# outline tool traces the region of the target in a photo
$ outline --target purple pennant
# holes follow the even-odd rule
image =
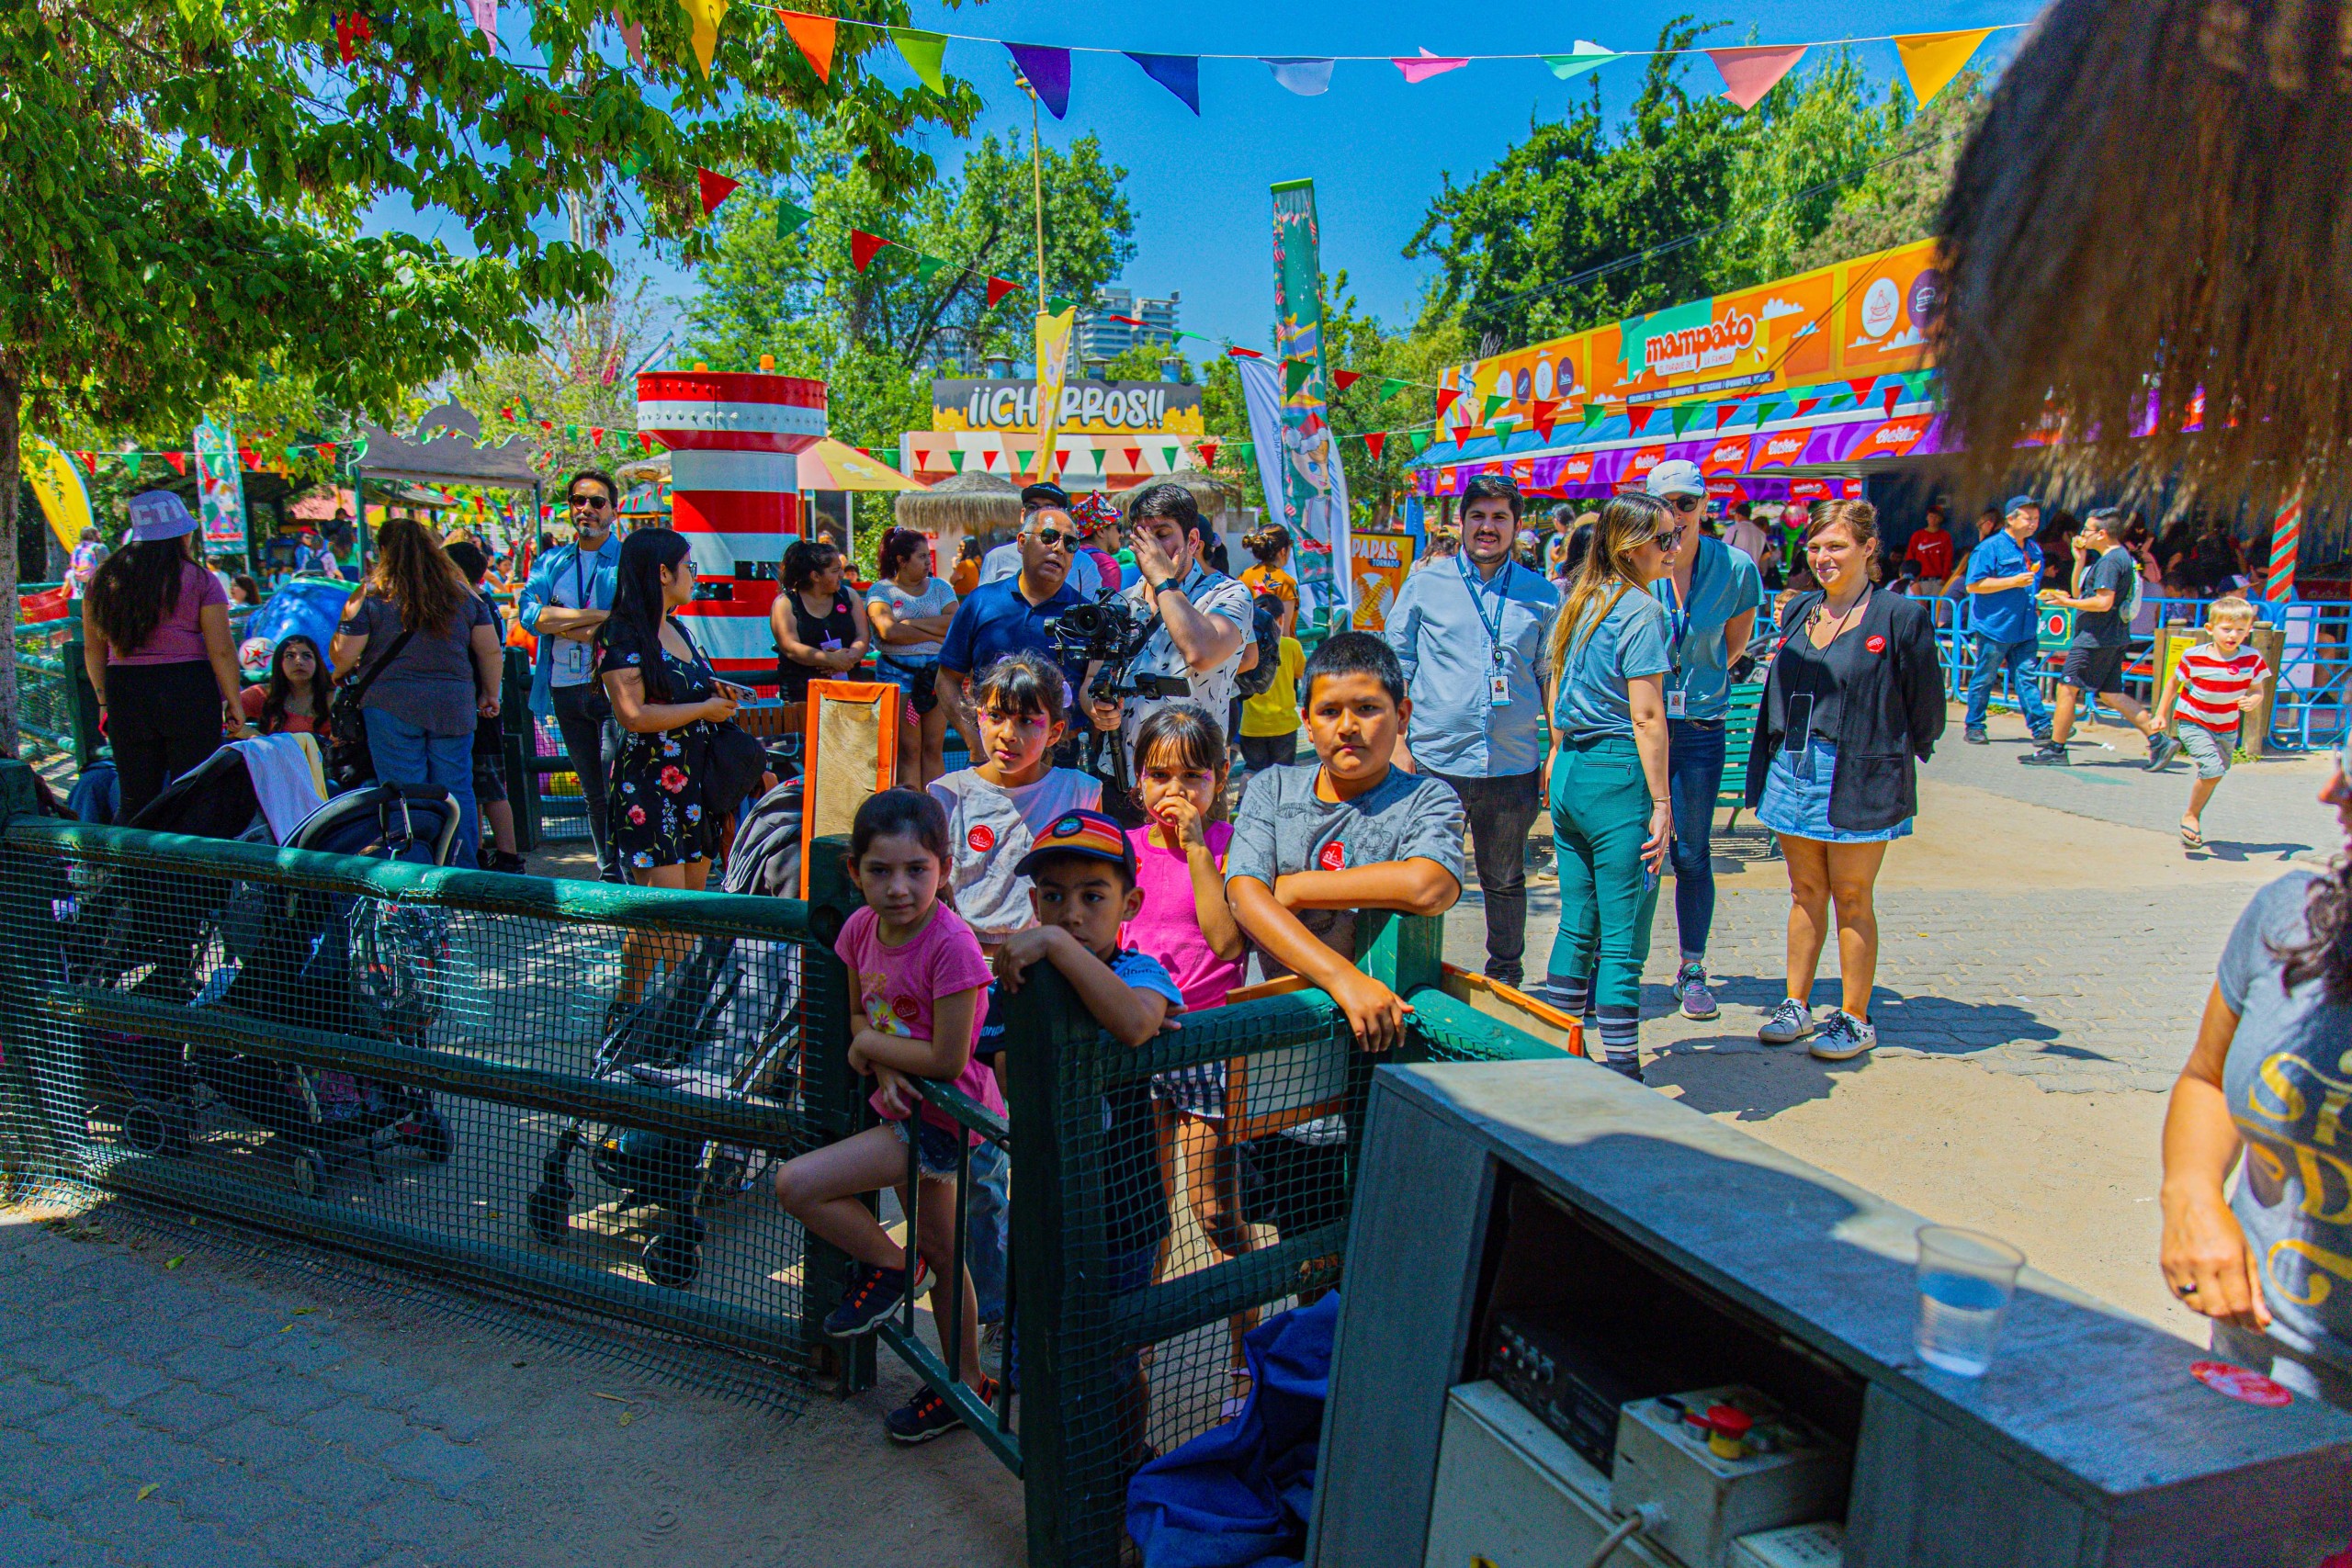
[[[1071,76],[1070,51],[1061,48],[1009,42],[1004,43],[1019,70],[1048,111],[1058,119],[1066,116]]]
[[[1199,57],[1192,56],[1138,53],[1128,51],[1128,58],[1134,61],[1154,80],[1167,88],[1187,105],[1196,116],[1200,114],[1199,89]]]

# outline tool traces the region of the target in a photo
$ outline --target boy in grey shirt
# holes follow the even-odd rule
[[[1342,633],[1328,639],[1306,666],[1306,726],[1319,762],[1265,770],[1250,780],[1238,809],[1227,860],[1227,893],[1238,922],[1257,947],[1268,976],[1295,973],[1331,994],[1366,1049],[1385,1050],[1398,1042],[1408,1007],[1389,988],[1354,966],[1356,911],[1373,908],[1436,916],[1452,908],[1461,892],[1464,818],[1459,799],[1446,784],[1394,769],[1390,761],[1411,711],[1401,667],[1386,642],[1368,633]]]

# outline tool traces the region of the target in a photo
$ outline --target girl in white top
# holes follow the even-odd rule
[[[913,530],[893,529],[886,534],[879,547],[876,580],[869,591],[865,607],[876,642],[877,673],[900,686],[906,701],[899,731],[898,781],[906,787],[922,789],[944,772],[943,755],[947,713],[936,701],[937,658],[958,600],[950,583],[931,573],[928,539]]]

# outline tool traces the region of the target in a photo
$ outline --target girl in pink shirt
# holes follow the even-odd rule
[[[935,799],[919,791],[894,788],[868,798],[854,818],[848,870],[866,900],[845,922],[835,946],[852,982],[850,1066],[878,1085],[869,1101],[887,1123],[793,1159],[775,1178],[777,1199],[810,1232],[848,1253],[860,1266],[844,1300],[823,1325],[833,1337],[854,1337],[872,1332],[908,1295],[931,1285],[934,1323],[961,1323],[961,1368],[984,1402],[994,1399],[993,1384],[979,1371],[976,1302],[967,1278],[961,1278],[960,1319],[930,1261],[953,1259],[959,1155],[968,1145],[976,1179],[1001,1153],[922,1100],[911,1078],[944,1079],[1001,1116],[1005,1106],[993,1074],[971,1055],[984,1017],[990,971],[971,929],[938,897],[949,854],[945,814]],[[920,1243],[912,1261],[859,1199],[888,1187],[919,1215]],[[885,1422],[889,1435],[909,1443],[939,1434],[943,1402],[926,1387]],[[910,1143],[916,1148],[923,1186],[919,1205],[904,1186]]]

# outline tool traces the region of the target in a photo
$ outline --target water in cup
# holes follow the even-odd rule
[[[1997,1238],[1955,1228],[1931,1225],[1919,1228],[1917,1280],[1921,1303],[1914,1344],[1920,1359],[1929,1366],[1962,1376],[1979,1377],[1989,1368],[1997,1335],[2014,1292],[2017,1277],[2025,1261],[2022,1252]]]

